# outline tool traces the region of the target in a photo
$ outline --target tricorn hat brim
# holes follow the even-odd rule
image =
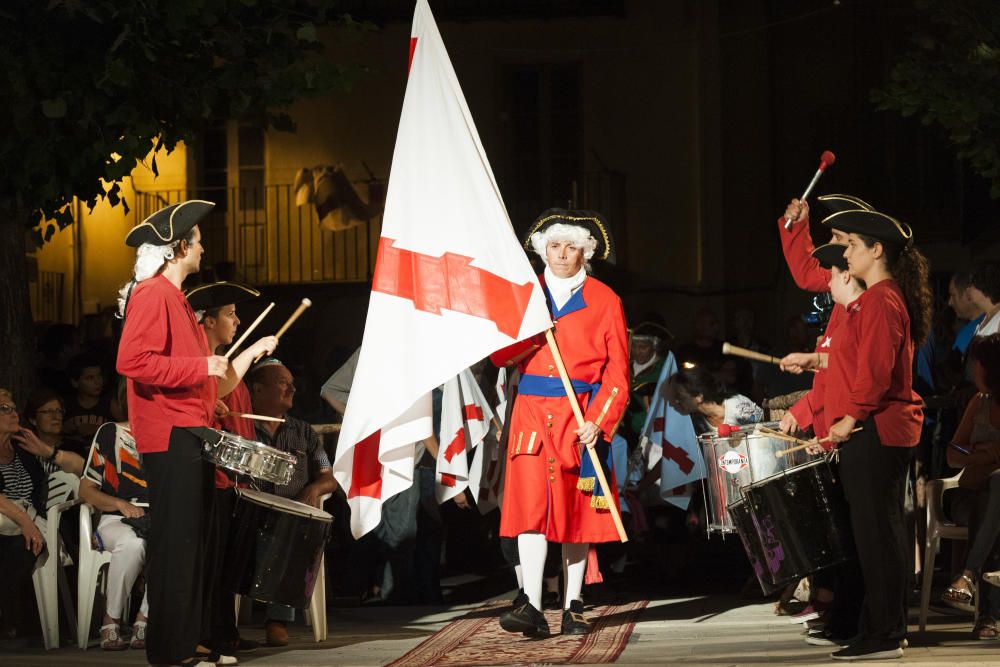
[[[835,266],[842,271],[848,270],[848,263],[844,255],[846,249],[845,245],[829,243],[813,249],[812,256],[819,261],[820,265],[824,268],[829,269]]]
[[[249,286],[227,281],[222,281],[198,286],[187,291],[185,295],[194,310],[208,310],[221,307],[230,304],[237,304],[249,301],[260,296],[260,292]]]
[[[592,259],[603,260],[614,265],[615,259],[614,244],[606,221],[602,215],[592,211],[553,208],[547,210],[538,217],[524,237],[523,243],[526,250],[531,250],[531,237],[536,233],[545,231],[549,227],[555,224],[565,224],[581,227],[587,230],[597,243]]]
[[[873,206],[862,200],[851,195],[841,194],[830,194],[818,197],[817,200],[828,215],[848,210],[875,210]]]
[[[855,233],[875,239],[885,243],[900,245],[904,245],[912,239],[912,231],[909,226],[886,214],[877,211],[849,210],[839,212],[825,218],[822,222],[826,226],[850,233]]]
[[[156,245],[168,245],[183,238],[212,211],[215,205],[212,201],[190,200],[168,206],[152,214],[128,233],[125,240],[127,246],[138,248],[145,243]]]

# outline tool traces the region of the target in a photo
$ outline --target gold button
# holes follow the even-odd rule
[[[552,422],[547,422],[547,427],[551,428],[553,426]]]
[[[553,415],[551,414],[547,414],[547,419],[551,420],[552,418],[553,420]]]
[[[549,478],[550,482],[554,482],[555,480],[553,476],[550,476]]]
[[[548,460],[549,463],[553,463],[555,462],[555,458],[553,457],[549,457]]]
[[[549,370],[554,370],[554,365],[549,364],[551,365],[548,366]]]
[[[549,466],[548,471],[551,473],[555,472],[554,471],[553,467]]]

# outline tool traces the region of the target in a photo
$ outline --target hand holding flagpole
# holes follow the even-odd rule
[[[595,470],[597,481],[603,494],[608,500],[608,506],[621,542],[627,542],[628,538],[623,525],[618,506],[614,501],[603,468],[595,450],[591,445],[583,448],[588,452]],[[579,428],[584,428],[585,421],[556,342],[551,329],[545,332],[547,342],[552,353],[568,398]]]

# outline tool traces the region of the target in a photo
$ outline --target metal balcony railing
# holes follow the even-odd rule
[[[350,229],[333,232],[321,228],[315,208],[312,204],[297,207],[292,184],[256,188],[230,187],[183,189],[136,192],[136,219],[141,220],[164,206],[190,199],[201,199],[216,202],[216,208],[207,221],[200,226],[205,250],[202,266],[215,268],[219,278],[233,277],[258,285],[328,282],[354,282],[370,280],[374,266],[381,224],[380,217]]]

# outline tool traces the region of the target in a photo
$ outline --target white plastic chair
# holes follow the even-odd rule
[[[77,496],[80,479],[71,473],[57,471],[50,474],[48,481],[48,496],[46,508],[46,521],[45,540],[48,554],[44,563],[34,571],[32,576],[45,649],[50,650],[59,646],[59,616],[58,599],[61,594],[64,609],[72,625],[76,625],[76,617],[60,555],[62,549],[58,528],[62,513],[71,507],[81,503]]]
[[[308,606],[303,613],[305,624],[312,627],[315,642],[321,642],[327,640],[328,632],[325,593],[325,550],[321,557],[313,592]],[[235,616],[239,620],[241,604],[241,594],[234,594]],[[332,494],[327,493],[320,497],[320,507],[323,507]]]
[[[958,488],[961,472],[950,478],[927,481],[925,489],[927,516],[926,544],[923,567],[919,621],[919,631],[925,631],[930,599],[934,568],[934,561],[942,539],[961,540],[969,540],[969,528],[956,525],[944,516],[943,507],[943,495],[946,490]]]
[[[80,510],[80,539],[78,565],[78,584],[77,643],[80,650],[86,650],[89,645],[92,616],[98,581],[102,568],[109,566],[111,559],[111,552],[98,551],[93,548],[92,538],[94,533],[93,521],[96,511],[91,505],[83,503]]]

